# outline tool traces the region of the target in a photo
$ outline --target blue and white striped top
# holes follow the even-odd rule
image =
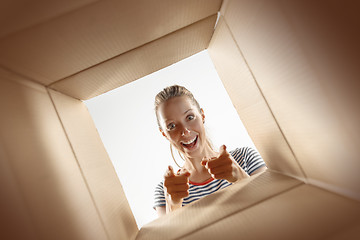
[[[202,183],[196,183],[189,181],[189,196],[183,199],[183,206],[195,201],[203,197],[229,186],[233,184],[224,179],[212,179],[212,178],[207,181]],[[244,171],[250,175],[255,171],[261,167],[266,166],[265,163],[257,151],[249,147],[245,147],[241,148],[237,148],[234,150],[229,152],[232,156],[238,163]],[[166,205],[163,182],[162,180],[156,187],[154,197],[155,201],[153,207],[167,206]]]

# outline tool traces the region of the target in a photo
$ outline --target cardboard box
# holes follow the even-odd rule
[[[0,132],[1,239],[239,239],[317,239],[321,238],[352,239],[360,236],[360,170],[359,82],[360,34],[357,2],[247,0],[147,1],[79,0],[54,3],[33,0],[31,5],[24,2],[3,1],[0,12]],[[241,119],[268,166],[268,171],[170,214],[138,229],[120,183],[85,106],[81,101],[101,94],[172,64],[205,49],[208,51]]]

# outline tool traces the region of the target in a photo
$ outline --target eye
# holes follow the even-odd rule
[[[187,120],[192,120],[196,117],[193,115],[188,115],[187,118]]]
[[[171,130],[175,128],[175,124],[173,123],[171,123],[167,125],[167,130]]]

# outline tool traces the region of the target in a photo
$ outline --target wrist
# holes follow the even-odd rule
[[[165,198],[166,202],[166,211],[167,213],[175,210],[182,207],[182,203],[183,201],[182,199],[176,200],[172,199],[170,194],[166,194]]]
[[[233,172],[233,176],[231,180],[228,182],[234,183],[250,177],[236,162],[235,168]]]

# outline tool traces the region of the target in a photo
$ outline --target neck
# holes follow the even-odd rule
[[[205,156],[207,158],[216,157],[218,154],[214,151],[208,146],[198,155],[200,156],[190,157],[186,156],[185,159],[185,163],[184,168],[188,170],[191,174],[191,175],[195,177],[196,175],[203,174],[208,174],[208,172],[205,168],[205,167],[201,165],[201,162]]]

